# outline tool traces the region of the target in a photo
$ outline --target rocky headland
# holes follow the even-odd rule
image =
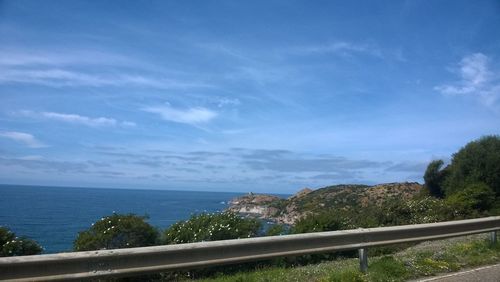
[[[334,209],[361,208],[371,204],[380,205],[382,202],[391,198],[409,199],[417,195],[422,187],[421,184],[414,182],[405,182],[403,183],[394,183],[380,184],[371,186],[363,185],[340,185],[330,186],[314,190],[305,188],[290,197],[286,199],[271,195],[250,193],[246,195],[233,199],[229,202],[229,206],[228,210],[249,216],[270,220],[279,223],[292,225],[301,218],[309,214],[319,212],[325,209]]]

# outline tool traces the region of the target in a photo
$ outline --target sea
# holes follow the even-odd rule
[[[177,221],[187,219],[193,214],[205,212],[216,212],[224,210],[231,199],[242,195],[242,193],[183,191],[161,190],[89,188],[35,186],[0,185],[0,226],[6,227],[15,232],[17,236],[26,236],[37,241],[44,249],[43,253],[54,253],[70,251],[78,232],[86,230],[100,218],[113,213],[133,213],[139,215],[147,215],[149,223],[163,230]]]

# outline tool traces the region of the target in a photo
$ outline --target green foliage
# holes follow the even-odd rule
[[[467,185],[464,189],[457,192],[453,194],[446,199],[447,203],[457,211],[456,213],[465,217],[475,217],[480,216],[481,212],[491,209],[495,201],[495,194],[493,190],[484,183],[475,183]]]
[[[389,281],[405,281],[408,277],[408,273],[405,266],[403,262],[391,256],[385,256],[381,258],[372,262],[369,266],[369,281],[378,281],[382,282]]]
[[[33,255],[40,254],[42,250],[42,248],[38,243],[33,240],[29,239],[25,237],[18,238],[15,234],[5,227],[0,227],[0,257],[11,256]]]
[[[283,235],[287,234],[289,230],[288,230],[286,226],[281,224],[273,224],[266,232],[266,236],[272,236]]]
[[[469,143],[455,154],[449,167],[449,173],[444,182],[445,194],[449,196],[461,190],[470,184],[477,183],[483,183],[490,187],[496,194],[496,196],[500,196],[500,136],[487,136]]]
[[[433,160],[428,166],[425,172],[424,177],[425,184],[424,186],[427,190],[431,196],[441,198],[445,195],[442,189],[443,182],[445,178],[448,173],[448,169],[441,169],[444,164],[442,160]]]
[[[196,242],[221,240],[254,237],[258,234],[262,223],[255,219],[243,218],[232,212],[224,212],[212,214],[204,213],[191,216],[191,218],[185,221],[181,221],[174,224],[166,230],[164,231],[163,240],[165,244],[175,244]]]
[[[104,249],[127,248],[147,246],[151,246],[157,244],[159,235],[157,230],[145,221],[148,217],[139,216],[132,214],[120,215],[122,214],[114,214],[102,218],[94,224],[87,230],[79,233],[74,243],[74,251],[83,251]]]
[[[336,282],[362,282],[366,281],[363,274],[358,269],[354,268],[346,268],[348,269],[344,269],[337,271],[332,272],[326,279],[321,280],[321,281]]]
[[[454,218],[453,211],[447,204],[445,201],[431,197],[423,197],[421,198],[417,198],[406,200],[394,199],[386,203],[381,207],[379,215],[379,226],[385,226],[415,224],[430,223],[451,220]]]
[[[500,244],[492,245],[489,240],[480,239],[481,235],[467,238],[455,239],[435,241],[430,245],[420,245],[400,252],[395,256],[369,257],[369,267],[366,275],[359,272],[359,261],[355,259],[340,259],[306,266],[282,268],[277,267],[258,269],[252,272],[246,271],[231,275],[223,275],[201,281],[212,282],[247,281],[319,281],[323,282],[330,281],[405,281],[412,280],[426,276],[439,274],[445,272],[455,271],[481,265],[489,265],[497,263],[500,258]]]
[[[295,234],[300,233],[320,232],[325,231],[332,231],[344,229],[347,225],[347,222],[343,220],[344,218],[334,211],[328,209],[328,211],[316,214],[311,214],[301,219],[292,227],[291,232]]]
[[[261,226],[261,222],[255,219],[247,218],[243,218],[235,213],[227,211],[226,212],[213,214],[205,213],[193,215],[186,221],[180,221],[174,224],[164,231],[162,240],[164,244],[175,244],[210,241],[245,238],[257,236]],[[228,266],[214,267],[194,270],[187,272],[179,272],[165,273],[163,277],[167,280],[177,280],[181,277],[185,279],[190,278],[197,278],[232,273],[239,271],[253,270],[261,264],[266,264],[266,262],[252,262]]]

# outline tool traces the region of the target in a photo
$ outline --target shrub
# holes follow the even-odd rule
[[[226,211],[226,212],[213,214],[205,213],[193,215],[187,220],[177,222],[164,231],[162,240],[164,244],[175,244],[232,239],[254,237],[258,235],[261,227],[261,222],[255,219],[243,218],[233,212]],[[194,270],[187,272],[183,271],[164,273],[163,277],[165,281],[198,278],[231,273],[242,271],[254,270],[261,265],[268,265],[270,262],[252,262],[226,266],[212,267]]]
[[[221,240],[254,237],[258,234],[262,223],[255,219],[243,218],[232,212],[214,213],[213,214],[205,213],[191,216],[191,218],[185,221],[181,221],[174,224],[163,233],[163,242],[166,244],[175,244],[195,242]]]
[[[468,185],[481,182],[489,186],[495,192],[497,196],[500,196],[500,136],[487,136],[475,141],[471,142],[453,155],[452,161],[449,167],[449,173],[444,182],[445,194],[448,196],[463,189]]]
[[[381,209],[379,223],[379,225],[386,226],[428,223],[438,222],[455,219],[451,208],[447,204],[445,201],[431,197],[423,197],[421,198],[416,198],[408,200],[402,200],[398,199],[385,203]]]
[[[42,248],[36,241],[23,237],[19,238],[12,232],[8,228],[4,227],[0,227],[0,257],[11,256],[34,255],[42,253]]]
[[[302,233],[318,232],[327,231],[333,231],[337,230],[346,229],[347,223],[341,215],[335,211],[330,210],[317,214],[311,214],[297,221],[295,225],[292,227],[291,232],[295,234]]]
[[[456,210],[458,214],[465,218],[468,217],[475,217],[480,215],[480,213],[484,212],[492,208],[495,201],[495,193],[490,187],[483,183],[476,183],[468,185],[463,189],[453,194],[446,199],[447,203]]]
[[[274,224],[268,228],[266,232],[266,236],[272,236],[283,235],[288,234],[288,230],[289,231],[287,226],[280,224]]]
[[[123,215],[119,214],[115,214],[101,218],[89,229],[79,233],[74,243],[74,251],[83,251],[105,249],[126,248],[148,246],[156,245],[159,235],[157,230],[145,221],[147,217],[130,214]]]

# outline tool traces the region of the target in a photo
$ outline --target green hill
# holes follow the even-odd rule
[[[264,194],[248,194],[244,196],[233,199],[230,203],[229,210],[275,221],[279,223],[293,224],[299,219],[311,213],[318,213],[327,209],[331,210],[351,208],[352,209],[365,207],[369,204],[379,204],[392,198],[407,199],[413,198],[422,189],[422,185],[415,183],[406,183],[390,183],[371,186],[363,185],[338,185],[330,186],[314,190],[304,189],[287,199],[282,199],[278,197]]]

